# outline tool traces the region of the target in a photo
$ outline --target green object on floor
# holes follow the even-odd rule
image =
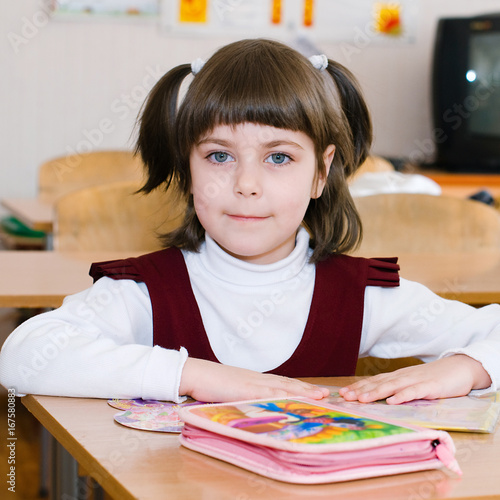
[[[14,236],[24,237],[38,239],[43,238],[47,235],[43,231],[39,231],[31,229],[22,222],[16,218],[12,216],[8,216],[0,220],[0,225],[4,232]]]

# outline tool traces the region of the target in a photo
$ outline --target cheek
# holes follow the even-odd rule
[[[196,188],[192,190],[193,201],[195,210],[199,217],[205,213],[210,204],[211,197],[206,195],[203,190],[197,189]]]
[[[314,184],[310,176],[300,176],[299,178],[293,179],[287,184],[282,185],[281,189],[280,198],[291,206],[300,207],[304,205],[307,206],[311,198],[311,195],[314,191]]]
[[[214,208],[212,204],[212,207],[208,198],[204,196],[197,196],[196,192],[193,192],[193,200],[194,208],[198,220],[205,230],[207,230],[207,224],[209,227],[211,218],[211,214]]]
[[[212,179],[205,182],[193,183],[192,192],[194,207],[199,220],[205,228],[205,223],[222,210],[224,197],[223,190],[220,183],[218,183]]]
[[[308,208],[311,201],[313,188],[310,179],[306,179],[308,180],[304,180],[304,189],[297,191],[289,197],[291,205],[294,215],[302,221]]]
[[[310,198],[306,193],[288,193],[287,196],[280,197],[279,206],[275,209],[281,213],[285,220],[286,220],[291,224],[299,225],[302,221],[309,204]]]
[[[211,172],[209,173],[205,173],[201,175],[195,175],[192,180],[191,192],[195,200],[197,200],[200,206],[205,206],[217,200],[222,195],[223,191],[227,189],[230,184],[230,175],[226,172],[219,172],[217,173]]]

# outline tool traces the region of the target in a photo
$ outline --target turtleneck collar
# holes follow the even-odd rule
[[[272,264],[256,264],[243,261],[226,253],[207,233],[205,237],[205,242],[201,245],[197,260],[207,273],[220,280],[242,286],[260,286],[283,282],[292,279],[298,275],[308,263],[311,252],[309,248],[309,235],[305,228],[301,227],[297,233],[295,249],[285,258]]]

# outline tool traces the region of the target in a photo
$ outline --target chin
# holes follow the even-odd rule
[[[262,251],[250,249],[247,247],[243,248],[233,247],[227,247],[229,248],[224,248],[226,252],[237,258],[244,260],[247,260],[260,257],[262,255]]]
[[[250,261],[253,259],[259,259],[265,251],[263,253],[261,249],[250,248],[249,246],[242,247],[241,245],[230,245],[226,246],[220,245],[223,250],[230,255],[241,260]]]

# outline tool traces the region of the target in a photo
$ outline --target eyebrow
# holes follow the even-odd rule
[[[293,141],[289,141],[284,139],[280,139],[272,141],[262,144],[263,148],[272,148],[280,146],[287,145],[300,149],[305,149],[301,145]],[[202,139],[196,143],[196,146],[200,146],[208,143],[217,144],[224,147],[229,147],[232,145],[231,141],[226,141],[225,139],[214,137],[207,137]]]
[[[226,140],[213,137],[207,137],[203,139],[202,139],[196,143],[196,147],[207,143],[211,143],[220,145],[225,147],[229,147],[231,144],[231,142]]]
[[[264,146],[268,148],[273,148],[282,145],[287,145],[300,149],[304,149],[301,145],[293,141],[283,140],[276,140],[266,143]]]

